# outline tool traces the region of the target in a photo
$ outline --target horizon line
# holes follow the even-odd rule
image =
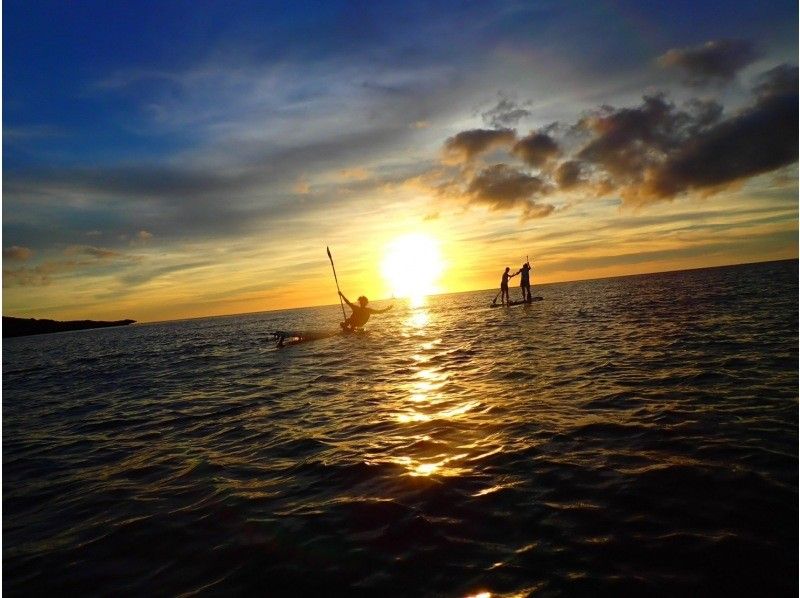
[[[800,256],[796,257],[773,260],[767,260],[688,268],[673,270],[664,270],[633,274],[626,274],[610,276],[604,276],[589,278],[579,278],[555,282],[541,283],[533,286],[544,287],[553,285],[600,280],[606,280],[639,276],[643,276],[700,270],[726,268],[732,267],[800,260]],[[335,306],[335,303],[325,304],[307,305],[294,307],[270,309],[255,311],[218,314],[161,320],[137,321],[133,326],[162,323],[176,322],[212,318],[249,315],[285,311],[290,311]],[[435,297],[495,290],[495,286],[483,289],[474,289],[459,291],[427,294],[426,297]],[[408,299],[405,297],[383,297],[370,302],[379,302],[391,300],[398,300]]]

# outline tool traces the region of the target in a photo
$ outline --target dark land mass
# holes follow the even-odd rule
[[[136,321],[129,319],[115,321],[95,321],[89,320],[67,321],[57,321],[46,319],[20,318],[3,316],[2,321],[2,338],[70,331],[95,328],[130,325]]]

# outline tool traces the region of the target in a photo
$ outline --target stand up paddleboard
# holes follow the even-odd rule
[[[268,334],[274,338],[279,348],[287,346],[315,340],[319,340],[341,335],[348,335],[364,333],[364,328],[354,330],[346,329],[342,330],[318,331],[285,331],[277,330]]]
[[[274,338],[278,347],[296,344],[313,340],[318,340],[331,337],[341,333],[338,331],[283,331],[279,330],[270,333],[270,336]]]
[[[542,301],[544,297],[538,296],[532,297],[530,301],[523,301],[521,300],[508,302],[505,306],[500,303],[494,303],[494,302],[489,305],[490,308],[505,307],[510,307],[519,305],[528,304],[535,302]]]

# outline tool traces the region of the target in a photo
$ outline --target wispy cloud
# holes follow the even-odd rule
[[[31,258],[33,254],[32,250],[27,247],[21,246],[11,246],[3,249],[3,259],[10,261],[25,261]]]
[[[83,245],[72,245],[65,249],[64,254],[68,256],[84,255],[103,260],[113,259],[123,257],[123,254],[114,250],[106,248]]]
[[[142,257],[106,248],[87,245],[69,245],[61,252],[67,259],[61,257],[46,259],[35,265],[3,268],[3,287],[35,287],[48,286],[60,277],[76,273],[87,274],[111,267],[121,271],[128,266],[142,261]]]
[[[515,127],[521,119],[531,116],[531,111],[507,97],[501,95],[496,105],[481,113],[484,122],[496,129],[511,128]]]
[[[22,287],[31,287],[50,285],[55,275],[73,270],[77,267],[77,262],[73,260],[63,260],[59,261],[48,261],[33,267],[3,268],[3,288]]]
[[[37,124],[38,125],[18,126],[7,126],[3,128],[3,144],[20,142],[30,140],[37,140],[60,137],[64,137],[68,134],[64,129],[51,125]]]

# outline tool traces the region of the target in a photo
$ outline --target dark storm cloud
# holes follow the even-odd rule
[[[680,69],[684,74],[688,84],[698,86],[716,82],[724,83],[733,79],[740,70],[754,61],[758,56],[753,44],[745,40],[730,39],[710,41],[699,46],[669,50],[658,59],[659,64],[664,67]]]
[[[445,144],[445,152],[458,161],[468,161],[480,154],[500,146],[512,144],[515,140],[515,132],[510,129],[474,129],[463,131],[448,139]]]
[[[471,202],[488,206],[491,210],[504,210],[514,208],[521,208],[525,218],[545,216],[554,210],[553,206],[537,204],[535,198],[545,194],[550,190],[547,184],[541,178],[523,173],[504,164],[496,164],[483,170],[472,179],[467,188],[467,192]]]
[[[555,140],[548,134],[544,132],[533,132],[526,137],[519,140],[512,148],[512,153],[517,156],[530,166],[540,168],[549,160],[553,158],[559,154],[559,147]]]
[[[661,94],[646,95],[639,106],[619,108],[603,106],[587,113],[568,129],[563,139],[556,139],[556,132],[564,129],[551,126],[517,141],[509,151],[509,158],[516,158],[525,165],[498,164],[463,182],[470,196],[493,209],[527,208],[527,199],[549,193],[556,189],[599,196],[617,193],[629,204],[642,204],[671,199],[687,193],[714,194],[729,185],[794,164],[798,157],[798,70],[796,66],[782,65],[764,73],[757,79],[751,103],[733,114],[726,115],[721,104],[710,99],[691,99],[678,107]],[[458,180],[448,183],[450,191],[458,188]],[[463,180],[470,173],[464,172],[459,175]]]

